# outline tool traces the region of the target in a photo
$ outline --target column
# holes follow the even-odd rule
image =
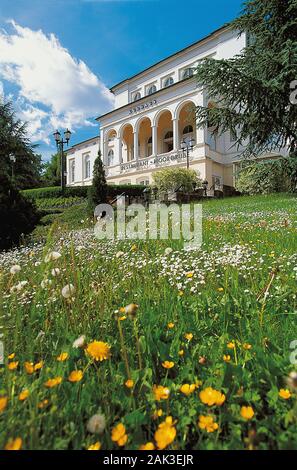
[[[180,149],[179,134],[179,120],[178,118],[174,118],[172,121],[173,121],[173,149],[174,151],[178,151]]]
[[[108,147],[108,143],[107,141],[103,141],[102,154],[102,161],[105,166],[107,166],[107,161]]]
[[[116,153],[117,163],[120,164],[122,163],[122,141],[121,137],[117,137],[116,140]]]
[[[158,142],[157,131],[158,129],[156,125],[152,125],[154,126],[151,126],[152,134],[152,154],[153,156],[157,156],[158,150]]]
[[[134,161],[135,159],[138,164],[139,153],[138,138],[138,131],[134,131],[133,133],[134,137]]]

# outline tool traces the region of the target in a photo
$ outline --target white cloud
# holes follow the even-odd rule
[[[67,49],[63,48],[56,36],[51,33],[48,37],[41,30],[35,31],[21,26],[12,21],[10,23],[13,29],[11,35],[5,31],[0,31],[0,78],[18,86],[18,94],[16,101],[17,112],[20,118],[29,121],[29,130],[33,141],[41,140],[49,144],[49,135],[55,127],[68,127],[72,130],[84,126],[95,125],[90,118],[106,112],[113,108],[113,96],[104,84],[87,66],[83,61],[73,58]]]

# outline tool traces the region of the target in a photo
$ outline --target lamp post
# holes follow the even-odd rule
[[[14,165],[16,161],[16,156],[14,154],[10,153],[9,156],[9,158],[11,162],[11,178],[13,181],[14,173]]]
[[[193,149],[195,141],[192,137],[190,140],[185,140],[184,138],[181,142],[181,148],[183,152],[183,155],[185,155],[187,160],[187,169],[189,169],[189,154]]]
[[[62,136],[61,138],[61,134],[58,130],[53,134],[55,139],[58,151],[60,151],[61,167],[61,190],[62,194],[64,193],[65,185],[65,172],[64,151],[64,144],[68,145],[71,135],[71,131],[67,128],[64,132],[65,139],[64,141]]]

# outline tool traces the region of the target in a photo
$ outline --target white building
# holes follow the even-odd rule
[[[245,45],[246,38],[245,34],[238,37],[237,33],[224,26],[206,37],[110,88],[115,97],[115,109],[96,119],[100,122],[100,147],[106,171],[107,182],[117,184],[152,183],[152,173],[165,166],[173,166],[178,167],[186,165],[186,157],[181,148],[181,141],[192,139],[194,147],[190,155],[190,168],[196,170],[202,178],[207,180],[210,187],[216,184],[233,186],[233,167],[239,153],[234,145],[235,137],[228,132],[218,137],[212,134],[210,129],[197,129],[195,121],[195,109],[197,105],[211,106],[215,104],[208,101],[206,90],[201,87],[193,75],[194,70],[200,60],[209,57],[220,59],[229,58],[240,52]],[[91,184],[92,165],[98,150],[98,137],[75,146],[67,153],[68,185]],[[91,170],[87,169],[89,160]]]
[[[90,185],[92,182],[92,178],[94,162],[98,155],[100,138],[98,136],[86,140],[75,145],[70,148],[66,151],[67,185],[70,186],[77,186]]]

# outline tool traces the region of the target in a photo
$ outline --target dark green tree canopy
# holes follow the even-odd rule
[[[297,143],[297,104],[291,103],[290,98],[292,82],[297,79],[297,0],[247,0],[244,5],[241,16],[228,25],[239,34],[247,32],[247,44],[243,51],[238,55],[230,59],[206,59],[197,66],[197,79],[200,85],[206,86],[208,98],[216,102],[218,106],[212,108],[202,107],[197,107],[197,121],[199,126],[206,126],[210,121],[219,133],[229,130],[238,133],[237,146],[247,141],[246,155],[251,155],[288,145],[291,152],[296,151]]]
[[[89,194],[89,198],[90,206],[94,209],[98,204],[105,203],[107,199],[107,183],[106,181],[104,167],[101,156],[101,152],[99,149],[98,155],[94,163],[93,174],[93,179]]]
[[[14,181],[17,187],[21,189],[38,186],[40,181],[40,175],[42,166],[41,161],[41,156],[36,154],[34,151],[35,146],[31,144],[27,136],[26,128],[26,124],[17,119],[14,112],[12,102],[2,103],[0,100],[0,172],[11,177],[12,171],[12,164],[8,155],[13,154],[16,158],[13,169],[14,177]]]

